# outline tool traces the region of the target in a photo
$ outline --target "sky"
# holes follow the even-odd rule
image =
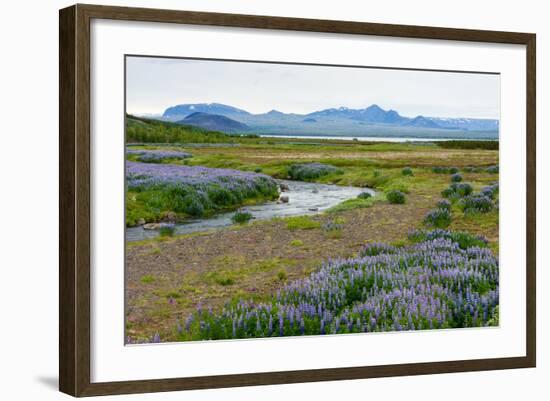
[[[376,104],[385,109],[394,109],[404,116],[413,117],[420,115],[434,117],[499,118],[500,102],[500,75],[490,74],[444,72],[302,65],[141,57],[129,56],[126,60],[126,78],[127,112],[131,114],[162,114],[165,109],[178,104],[199,103],[222,103],[242,109],[255,114],[276,110],[287,113],[305,114],[323,109],[340,107],[363,108]]]

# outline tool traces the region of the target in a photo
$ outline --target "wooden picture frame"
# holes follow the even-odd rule
[[[536,239],[535,212],[536,84],[536,61],[535,57],[536,39],[535,34],[383,24],[259,16],[86,5],[78,4],[61,10],[59,18],[60,35],[59,106],[60,141],[60,190],[59,213],[60,219],[59,254],[60,258],[59,315],[59,385],[60,391],[75,396],[88,396],[244,386],[354,379],[534,367],[536,363],[536,288],[535,261]],[[90,317],[90,84],[90,21],[95,18],[102,19],[249,28],[383,36],[526,45],[527,94],[527,117],[526,121],[527,143],[527,185],[526,298],[526,356],[520,357],[450,361],[359,367],[354,367],[197,377],[92,383],[90,379],[91,352]]]

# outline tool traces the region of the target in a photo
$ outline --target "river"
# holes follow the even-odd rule
[[[324,211],[348,199],[354,198],[362,192],[369,192],[374,195],[373,189],[354,187],[284,180],[277,181],[288,186],[288,190],[280,194],[289,197],[289,203],[280,203],[273,201],[246,207],[253,216],[254,220],[266,220],[278,217],[285,217],[301,215],[313,215]],[[188,220],[184,223],[176,225],[175,234],[183,234],[205,231],[229,226],[233,224],[231,220],[234,212],[229,212],[216,215],[210,218]],[[126,227],[126,241],[137,241],[155,237],[159,235],[158,230],[146,230],[140,227]]]

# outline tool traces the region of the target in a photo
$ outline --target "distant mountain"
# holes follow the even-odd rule
[[[352,109],[345,107],[326,109],[308,114],[307,117],[320,117],[341,118],[373,123],[381,123],[388,124],[401,123],[407,119],[399,115],[396,111],[392,110],[386,111],[377,105],[374,104],[364,109]]]
[[[414,127],[431,128],[443,128],[440,126],[435,122],[431,119],[426,118],[422,116],[418,116],[414,118],[403,123],[403,125],[408,126]]]
[[[491,119],[482,119],[460,118],[444,118],[430,117],[429,119],[433,121],[442,128],[451,129],[460,129],[474,131],[499,131],[499,120]]]
[[[181,124],[194,126],[209,130],[230,133],[249,131],[251,129],[247,125],[222,115],[212,114],[201,112],[196,112],[189,115],[182,120],[177,122]]]
[[[406,117],[401,115],[395,110],[386,110],[375,104],[362,109],[355,109],[344,107],[325,109],[306,114],[285,113],[277,110],[272,110],[266,113],[254,114],[242,109],[220,103],[198,103],[194,104],[182,104],[167,108],[160,119],[166,121],[181,122],[219,131],[231,133],[245,131],[251,131],[261,134],[369,136],[404,135],[414,137],[454,138],[461,139],[498,139],[499,120],[493,119],[456,118],[430,117],[426,116]],[[186,119],[197,113],[207,114],[206,116],[199,114],[188,120]],[[224,116],[227,120],[219,118]]]
[[[164,112],[162,116],[165,120],[176,121],[183,119],[193,113],[199,112],[218,115],[230,116],[243,116],[251,114],[246,111],[227,105],[216,103],[202,103],[198,104],[182,104],[167,108]]]

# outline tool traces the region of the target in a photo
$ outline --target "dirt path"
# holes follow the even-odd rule
[[[200,304],[204,307],[218,308],[235,297],[261,298],[274,292],[288,281],[307,275],[328,258],[352,256],[368,241],[390,242],[404,239],[409,229],[420,226],[422,219],[436,201],[428,194],[410,194],[405,205],[391,205],[383,202],[366,209],[357,209],[332,215],[325,214],[312,218],[322,224],[337,217],[343,218],[343,228],[340,235],[329,234],[321,228],[289,230],[285,221],[267,221],[236,228],[232,227],[209,233],[127,246],[127,335],[133,338],[149,337],[158,331],[162,338],[171,339],[177,319],[183,320]]]

